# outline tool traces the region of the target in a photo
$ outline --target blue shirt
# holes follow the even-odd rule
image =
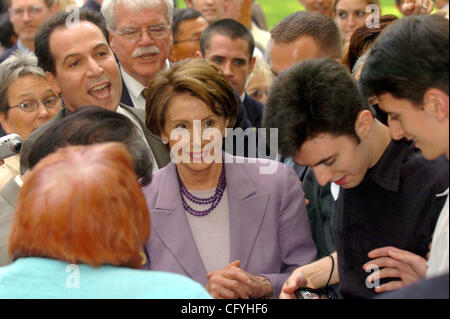
[[[164,272],[133,269],[106,265],[96,268],[84,264],[72,265],[66,262],[52,259],[28,257],[18,259],[13,263],[4,267],[0,267],[0,298],[28,299],[26,298],[49,299],[57,298],[62,299],[119,299],[211,299],[211,297],[200,284],[182,275]]]

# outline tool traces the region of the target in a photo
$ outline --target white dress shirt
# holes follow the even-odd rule
[[[142,94],[144,90],[146,87],[144,86],[136,80],[130,75],[122,68],[120,68],[123,80],[127,89],[131,99],[135,108],[145,110],[146,101]]]
[[[444,206],[439,216],[435,229],[431,245],[430,257],[428,261],[428,268],[426,273],[426,277],[429,278],[444,274],[449,272],[449,188],[444,193],[437,195],[439,197],[446,196],[446,201]]]

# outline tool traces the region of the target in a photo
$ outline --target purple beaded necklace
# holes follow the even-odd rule
[[[183,183],[179,175],[177,169],[177,174],[178,180],[180,187],[184,209],[190,214],[194,216],[199,217],[205,216],[215,209],[220,202],[223,196],[225,190],[227,186],[224,169],[224,165],[223,164],[217,188],[216,189],[214,195],[208,198],[199,198],[190,193]],[[187,203],[186,198],[192,202],[196,204],[203,205],[212,205],[207,209],[202,211],[198,211],[193,208]]]

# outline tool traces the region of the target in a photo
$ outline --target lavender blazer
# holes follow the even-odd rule
[[[269,175],[262,175],[259,170],[261,163],[235,163],[225,163],[225,171],[228,188],[230,219],[230,262],[237,259],[241,260],[241,268],[250,273],[267,277],[272,283],[274,290],[274,297],[278,298],[283,284],[293,270],[314,260],[316,255],[316,248],[311,235],[303,193],[294,170],[290,167],[281,163],[273,162],[277,167],[276,173]],[[143,189],[151,216],[151,236],[145,247],[149,260],[144,269],[167,271],[185,275],[204,285],[207,283],[206,272],[185,215],[174,163],[170,163],[154,174],[151,184]],[[227,160],[237,158],[226,154]]]

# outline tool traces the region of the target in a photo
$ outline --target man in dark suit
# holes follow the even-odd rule
[[[8,11],[9,12],[10,20],[14,28],[15,33],[18,35],[18,41],[14,46],[4,52],[0,57],[0,63],[7,59],[13,52],[19,49],[22,50],[27,50],[34,51],[34,41],[35,35],[40,25],[56,13],[57,8],[54,0],[11,0],[11,5]]]
[[[173,0],[159,0],[159,4],[150,4],[142,0],[125,0],[117,3],[113,0],[103,0],[101,10],[106,22],[110,36],[111,48],[118,60],[123,81],[123,88],[121,102],[139,109],[145,109],[145,99],[142,93],[149,85],[154,75],[161,70],[169,66],[168,59],[173,43],[171,25],[173,18]]]
[[[263,106],[260,102],[247,95],[245,92],[246,83],[249,76],[253,70],[256,58],[253,55],[255,44],[253,37],[246,27],[237,21],[230,19],[224,19],[210,25],[202,34],[200,45],[201,52],[197,54],[220,68],[230,83],[238,92],[240,99],[243,103],[249,120],[254,128],[261,128]]]
[[[60,12],[42,25],[36,36],[36,54],[40,65],[46,72],[50,84],[53,90],[61,95],[65,106],[53,119],[32,133],[24,142],[21,154],[21,171],[22,175],[28,168],[28,155],[35,140],[49,127],[80,107],[91,105],[96,105],[111,111],[120,113],[128,117],[135,125],[140,132],[141,136],[150,148],[156,169],[165,166],[170,160],[167,147],[161,142],[160,138],[151,134],[144,125],[144,110],[136,110],[120,103],[120,99],[122,91],[122,83],[118,66],[108,42],[108,32],[102,16],[98,13],[87,10],[80,12],[80,22],[72,25],[67,25],[66,20],[71,13]]]

